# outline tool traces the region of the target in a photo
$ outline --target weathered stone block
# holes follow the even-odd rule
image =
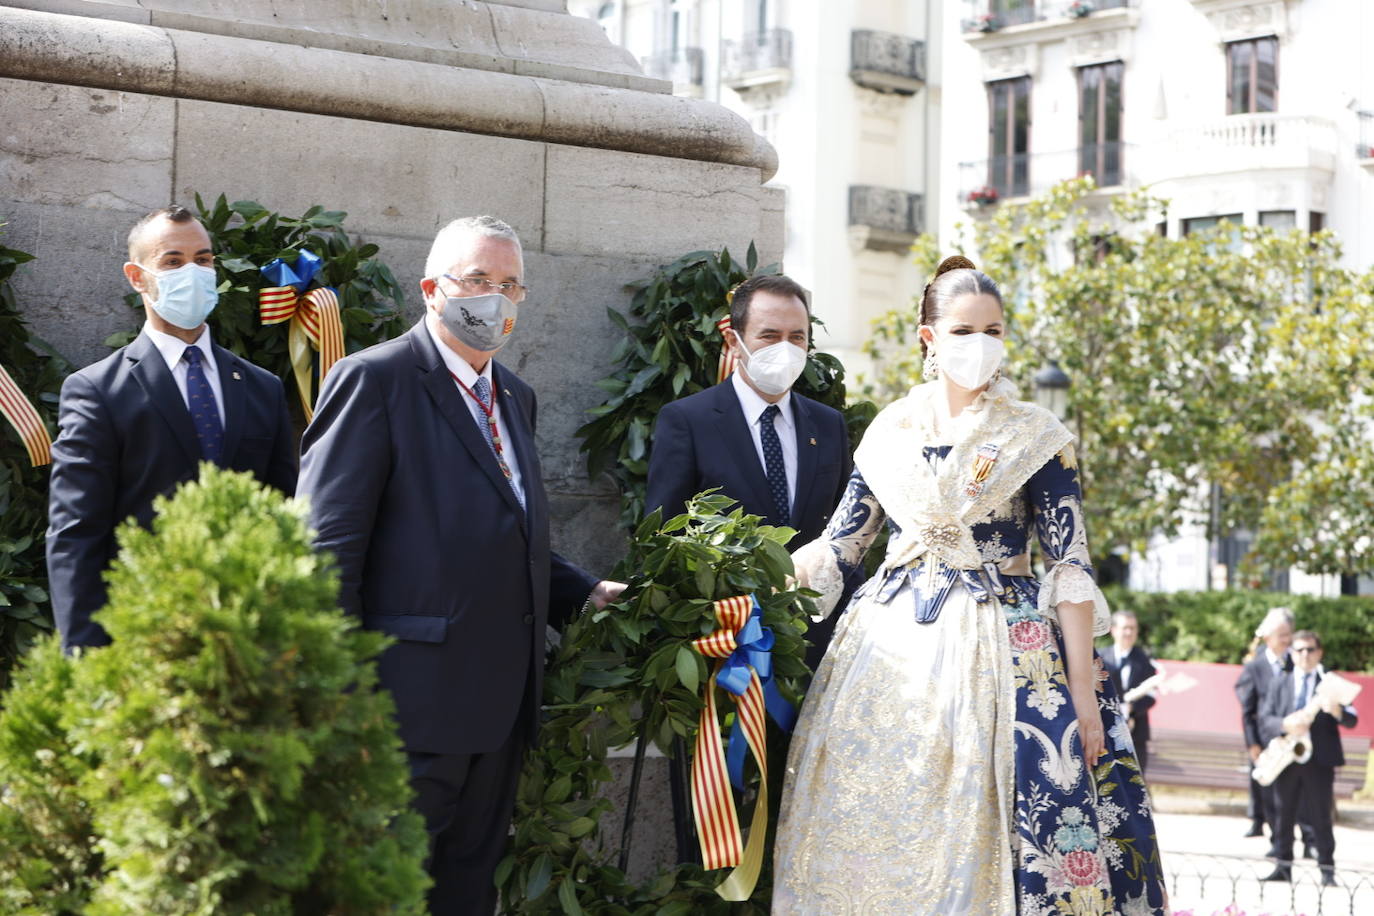
[[[457,216],[492,213],[512,224],[530,247],[538,249],[542,236],[544,144],[506,138],[208,102],[185,100],[181,104],[176,153],[178,199],[190,199],[193,193],[225,193],[230,200],[251,198],[274,210],[296,216],[314,203],[349,212],[346,227],[352,232],[425,240],[425,251],[438,228]],[[389,251],[383,253],[408,291],[418,289],[424,254],[414,272],[404,276]]]
[[[9,200],[92,209],[108,209],[139,213],[165,204],[169,201],[176,102],[150,95],[0,78],[0,184]]]

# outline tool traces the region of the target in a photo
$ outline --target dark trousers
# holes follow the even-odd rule
[[[428,898],[430,916],[492,916],[497,906],[497,891],[493,882],[494,870],[504,856],[519,775],[526,746],[525,729],[517,724],[501,747],[486,753],[459,755],[408,752],[412,784],[416,794],[414,806],[424,816],[431,844],[427,866],[434,883]],[[525,722],[523,714],[516,723]]]
[[[1307,842],[1314,847],[1319,865],[1329,869],[1334,863],[1334,838],[1332,822],[1334,778],[1334,767],[1311,763],[1299,764],[1288,765],[1274,783],[1277,811],[1275,827],[1275,853],[1281,863],[1293,860],[1294,830],[1301,814],[1311,826],[1312,833]]]
[[[1263,787],[1251,777],[1249,781],[1249,798],[1247,806],[1247,815],[1255,825],[1264,824],[1272,825],[1275,818],[1271,812],[1270,787]]]

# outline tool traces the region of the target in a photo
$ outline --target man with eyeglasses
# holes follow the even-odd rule
[[[299,495],[309,498],[317,545],[337,560],[341,608],[398,641],[379,660],[380,682],[393,694],[416,797],[430,836],[430,914],[491,914],[497,905],[493,874],[502,856],[524,750],[535,734],[540,711],[546,624],[557,625],[588,603],[603,608],[625,586],[591,577],[550,550],[548,507],[534,438],[535,398],[529,386],[493,358],[512,334],[526,293],[521,245],[510,225],[485,216],[456,220],[437,233],[421,284],[427,313],[406,335],[344,358],[330,372],[304,440]]]
[[[1345,763],[1338,727],[1352,728],[1358,723],[1355,709],[1333,700],[1318,701],[1317,688],[1323,677],[1321,640],[1315,632],[1305,629],[1294,634],[1291,649],[1293,664],[1292,673],[1273,679],[1259,709],[1260,735],[1266,744],[1279,735],[1305,736],[1313,751],[1307,763],[1292,763],[1279,774],[1274,785],[1278,808],[1274,831],[1277,866],[1263,881],[1290,881],[1295,825],[1301,807],[1311,827],[1323,885],[1334,885],[1334,838],[1332,821],[1335,768]],[[1323,703],[1314,719],[1303,712],[1311,703]]]

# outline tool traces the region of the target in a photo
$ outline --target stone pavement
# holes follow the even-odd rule
[[[1234,903],[1245,916],[1286,916],[1290,914],[1367,916],[1374,913],[1374,809],[1342,799],[1337,805],[1342,817],[1335,829],[1338,888],[1321,888],[1319,871],[1311,860],[1300,861],[1295,867],[1293,884],[1265,883],[1258,880],[1271,871],[1274,863],[1264,857],[1269,839],[1244,837],[1250,821],[1239,812],[1207,813],[1207,799],[1156,792],[1156,824],[1173,906],[1177,915],[1212,916]]]

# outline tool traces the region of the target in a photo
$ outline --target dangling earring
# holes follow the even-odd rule
[[[924,358],[922,368],[922,376],[925,381],[934,381],[939,376],[939,369],[935,352],[929,351]]]

